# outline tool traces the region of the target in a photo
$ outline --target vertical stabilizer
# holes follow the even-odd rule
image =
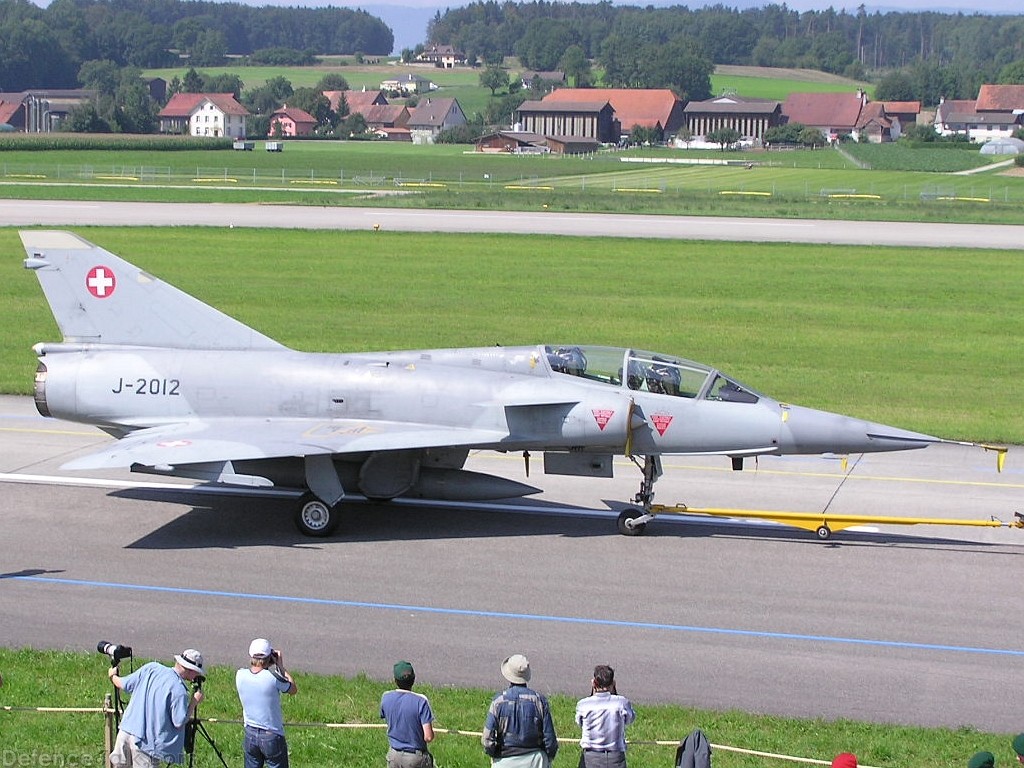
[[[184,349],[232,350],[283,349],[281,344],[70,232],[28,230],[19,232],[27,255],[24,266],[35,271],[50,307],[66,342],[142,346]]]

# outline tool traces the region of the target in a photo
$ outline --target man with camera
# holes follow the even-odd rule
[[[236,674],[236,687],[243,709],[244,731],[243,751],[245,768],[288,768],[289,763],[280,698],[282,692],[293,696],[298,690],[290,674],[284,668],[281,652],[274,650],[268,640],[258,637],[252,641],[249,648],[250,664],[248,668],[239,669]]]
[[[174,657],[175,661],[173,668],[154,662],[147,663],[134,672],[123,677],[118,674],[120,658],[115,654],[110,654],[114,663],[108,670],[110,681],[119,690],[132,695],[120,721],[118,733],[110,759],[112,765],[133,768],[158,768],[164,763],[179,763],[183,761],[186,725],[194,716],[196,707],[203,699],[203,692],[197,687],[190,696],[186,683],[204,679],[203,658],[198,650],[188,649]]]

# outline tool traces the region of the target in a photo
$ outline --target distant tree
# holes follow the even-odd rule
[[[236,99],[240,97],[243,85],[242,81],[238,75],[227,73],[216,75],[202,75],[203,83],[203,92],[208,93],[232,93]]]
[[[270,113],[266,114],[253,114],[248,117],[246,121],[246,129],[248,137],[263,138],[268,136],[270,129]]]
[[[326,73],[320,79],[313,88],[319,92],[327,91],[344,91],[349,89],[349,84],[344,76],[339,73]]]
[[[527,98],[526,93],[520,92],[492,99],[488,103],[484,115],[484,119],[488,125],[500,125],[507,126],[515,123],[515,114],[519,107]]]
[[[204,86],[204,78],[196,71],[194,67],[190,67],[186,72],[182,82],[182,93],[202,93]]]
[[[479,82],[481,86],[490,88],[492,98],[498,89],[507,88],[510,82],[510,76],[508,72],[498,67],[491,66],[486,68],[479,76]]]
[[[78,81],[83,88],[96,90],[103,95],[114,95],[120,82],[120,69],[112,60],[94,60],[84,62],[79,69],[78,76]]]
[[[580,45],[571,45],[562,56],[559,64],[569,83],[572,87],[581,88],[590,87],[593,83],[593,76],[590,62],[583,49]]]
[[[1024,84],[1024,60],[1018,60],[1005,65],[1000,71],[997,80],[998,84]]]
[[[300,50],[293,48],[278,46],[279,47],[264,48],[253,51],[249,56],[249,63],[262,64],[273,66],[310,66],[317,62],[315,51],[310,49]]]
[[[223,33],[216,29],[204,29],[197,37],[189,52],[191,62],[196,66],[218,66],[223,64],[227,51],[227,42]]]
[[[110,126],[99,114],[96,105],[91,102],[86,102],[72,109],[65,124],[66,130],[77,133],[110,133]]]
[[[662,134],[657,128],[637,125],[633,125],[629,132],[630,143],[638,145],[643,145],[660,144],[662,141]]]
[[[400,55],[400,60],[404,63],[408,64],[408,63],[412,62],[415,56],[414,51],[410,48],[403,48]]]
[[[706,134],[706,139],[711,142],[718,144],[723,152],[731,145],[736,143],[740,139],[740,134],[736,129],[729,127],[724,127],[712,131]]]
[[[931,124],[914,123],[908,126],[903,132],[901,138],[913,142],[934,142],[940,138],[935,126]]]
[[[474,144],[481,134],[481,132],[478,127],[469,124],[465,124],[444,129],[438,133],[435,139],[435,143],[442,144]]]
[[[364,116],[360,113],[354,113],[347,116],[338,126],[338,134],[345,136],[358,136],[367,133],[368,125]]]
[[[133,67],[122,71],[121,81],[114,98],[115,104],[112,116],[107,120],[116,131],[124,133],[146,134],[154,131],[157,125],[157,108],[141,78],[141,72]]]
[[[676,139],[684,144],[688,148],[694,137],[692,131],[683,125],[676,133]]]
[[[304,110],[315,118],[319,127],[332,128],[338,123],[337,117],[331,108],[329,100],[318,89],[307,87],[296,88],[289,100],[288,104]]]
[[[654,88],[674,88],[684,99],[697,101],[711,98],[711,83],[710,78],[715,66],[703,53],[699,45],[691,41],[679,40],[665,45],[653,45],[645,47],[640,65],[642,74],[643,87]]]
[[[775,126],[767,129],[764,134],[763,139],[766,143],[771,145],[784,144],[800,144],[800,134],[808,127],[801,123],[795,122],[783,125]]]
[[[805,146],[813,147],[824,146],[826,142],[825,138],[821,131],[816,128],[810,127],[805,127],[799,134],[799,143]]]
[[[523,65],[531,69],[543,71],[554,70],[563,54],[570,46],[578,43],[578,34],[568,21],[539,18],[530,22],[525,33],[516,44],[516,50]]]
[[[290,97],[294,91],[291,82],[283,76],[278,76],[270,77],[264,84],[281,104]]]
[[[913,81],[909,74],[900,70],[896,70],[884,76],[877,84],[875,90],[875,98],[880,101],[909,101],[917,99]]]

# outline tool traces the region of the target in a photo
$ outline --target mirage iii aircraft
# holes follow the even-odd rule
[[[827,412],[785,404],[757,392],[716,369],[674,356],[635,349],[563,344],[347,354],[304,353],[286,347],[69,231],[21,231],[27,268],[35,271],[64,339],[36,345],[35,403],[41,415],[97,426],[117,439],[98,453],[71,461],[64,468],[79,470],[126,467],[136,471],[239,486],[291,489],[302,495],[293,515],[300,532],[325,537],[337,527],[346,493],[380,501],[406,497],[439,500],[492,500],[539,493],[533,486],[464,469],[469,451],[542,452],[544,473],[611,478],[614,456],[628,456],[640,471],[639,492],[617,520],[620,533],[637,536],[653,517],[653,496],[663,454],[722,455],[738,470],[747,456],[878,452],[920,448],[941,439]]]

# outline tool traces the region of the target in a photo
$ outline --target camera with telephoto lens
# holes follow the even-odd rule
[[[132,648],[128,646],[107,642],[109,641],[99,641],[97,645],[97,652],[107,655],[115,665],[125,658],[131,658],[133,654]]]

